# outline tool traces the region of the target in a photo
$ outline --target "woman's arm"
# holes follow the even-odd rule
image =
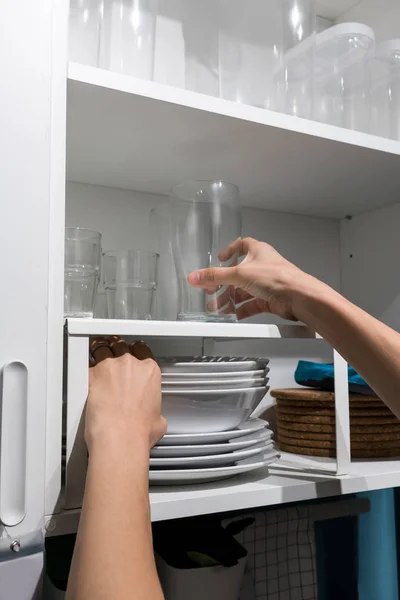
[[[396,332],[359,308],[331,289],[318,281],[314,280],[304,288],[296,291],[293,302],[294,309],[299,319],[316,331],[340,353],[368,383],[381,399],[385,402],[398,418],[400,418],[400,334]]]
[[[213,268],[195,272],[189,276],[189,281],[192,285],[214,291],[221,285],[236,287],[236,298],[239,305],[237,311],[240,319],[264,312],[270,312],[287,319],[302,321],[318,333],[337,350],[368,383],[396,415],[400,418],[400,334],[391,329],[351,303],[328,286],[305,273],[287,261],[269,245],[249,238],[235,242],[220,255],[220,261],[231,260],[234,255],[245,256],[244,261],[235,267]],[[222,307],[226,299],[223,294],[217,302]],[[216,309],[216,300],[210,302],[210,308]]]
[[[86,421],[86,436],[89,452],[89,462],[84,501],[67,593],[67,600],[115,600],[120,598],[135,600],[164,600],[155,568],[152,541],[148,488],[149,449],[165,433],[166,423],[160,413],[161,403],[161,378],[157,364],[150,360],[138,361],[128,353],[119,358],[108,359],[91,369]]]

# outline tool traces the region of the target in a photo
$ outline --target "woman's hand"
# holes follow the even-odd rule
[[[155,361],[149,358],[141,361],[131,355],[129,347],[124,340],[114,338],[110,340],[96,341],[92,354],[98,364],[89,370],[89,392],[87,404],[85,436],[89,452],[97,445],[113,443],[130,445],[133,441],[140,441],[149,449],[165,434],[167,425],[165,419],[161,414],[161,372]]]
[[[249,238],[236,240],[218,256],[221,262],[227,261],[236,255],[245,258],[240,264],[231,267],[211,268],[194,272],[189,275],[189,283],[195,287],[205,288],[210,293],[217,291],[220,286],[226,286],[235,287],[235,302],[237,306],[237,317],[241,319],[265,312],[275,314],[280,317],[291,320],[299,320],[301,311],[297,301],[297,293],[319,283],[313,278],[302,271],[285,259],[273,248],[268,244]],[[217,310],[223,307],[232,291],[228,289],[209,303],[209,310]]]

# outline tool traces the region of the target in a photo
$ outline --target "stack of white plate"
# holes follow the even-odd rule
[[[178,358],[161,360],[163,405],[163,413],[168,422],[168,432],[151,452],[150,465],[150,483],[162,485],[212,481],[265,467],[275,461],[278,456],[273,444],[272,433],[268,428],[268,423],[259,419],[250,419],[251,415],[263,399],[268,389],[268,360],[264,359],[224,357],[201,357],[197,358]]]

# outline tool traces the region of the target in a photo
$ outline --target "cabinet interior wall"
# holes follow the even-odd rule
[[[352,301],[396,330],[400,331],[400,279],[398,271],[400,252],[400,237],[399,233],[400,213],[400,203],[385,208],[368,212],[352,219],[341,222],[341,266],[342,292]]]

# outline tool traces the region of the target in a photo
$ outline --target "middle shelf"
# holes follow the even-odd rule
[[[306,338],[317,339],[317,335],[304,325],[298,324],[277,324],[219,323],[211,323],[171,321],[132,320],[97,319],[67,318],[67,334],[75,336],[90,336],[115,335],[124,336],[188,338],[189,337],[218,339],[255,339]]]

